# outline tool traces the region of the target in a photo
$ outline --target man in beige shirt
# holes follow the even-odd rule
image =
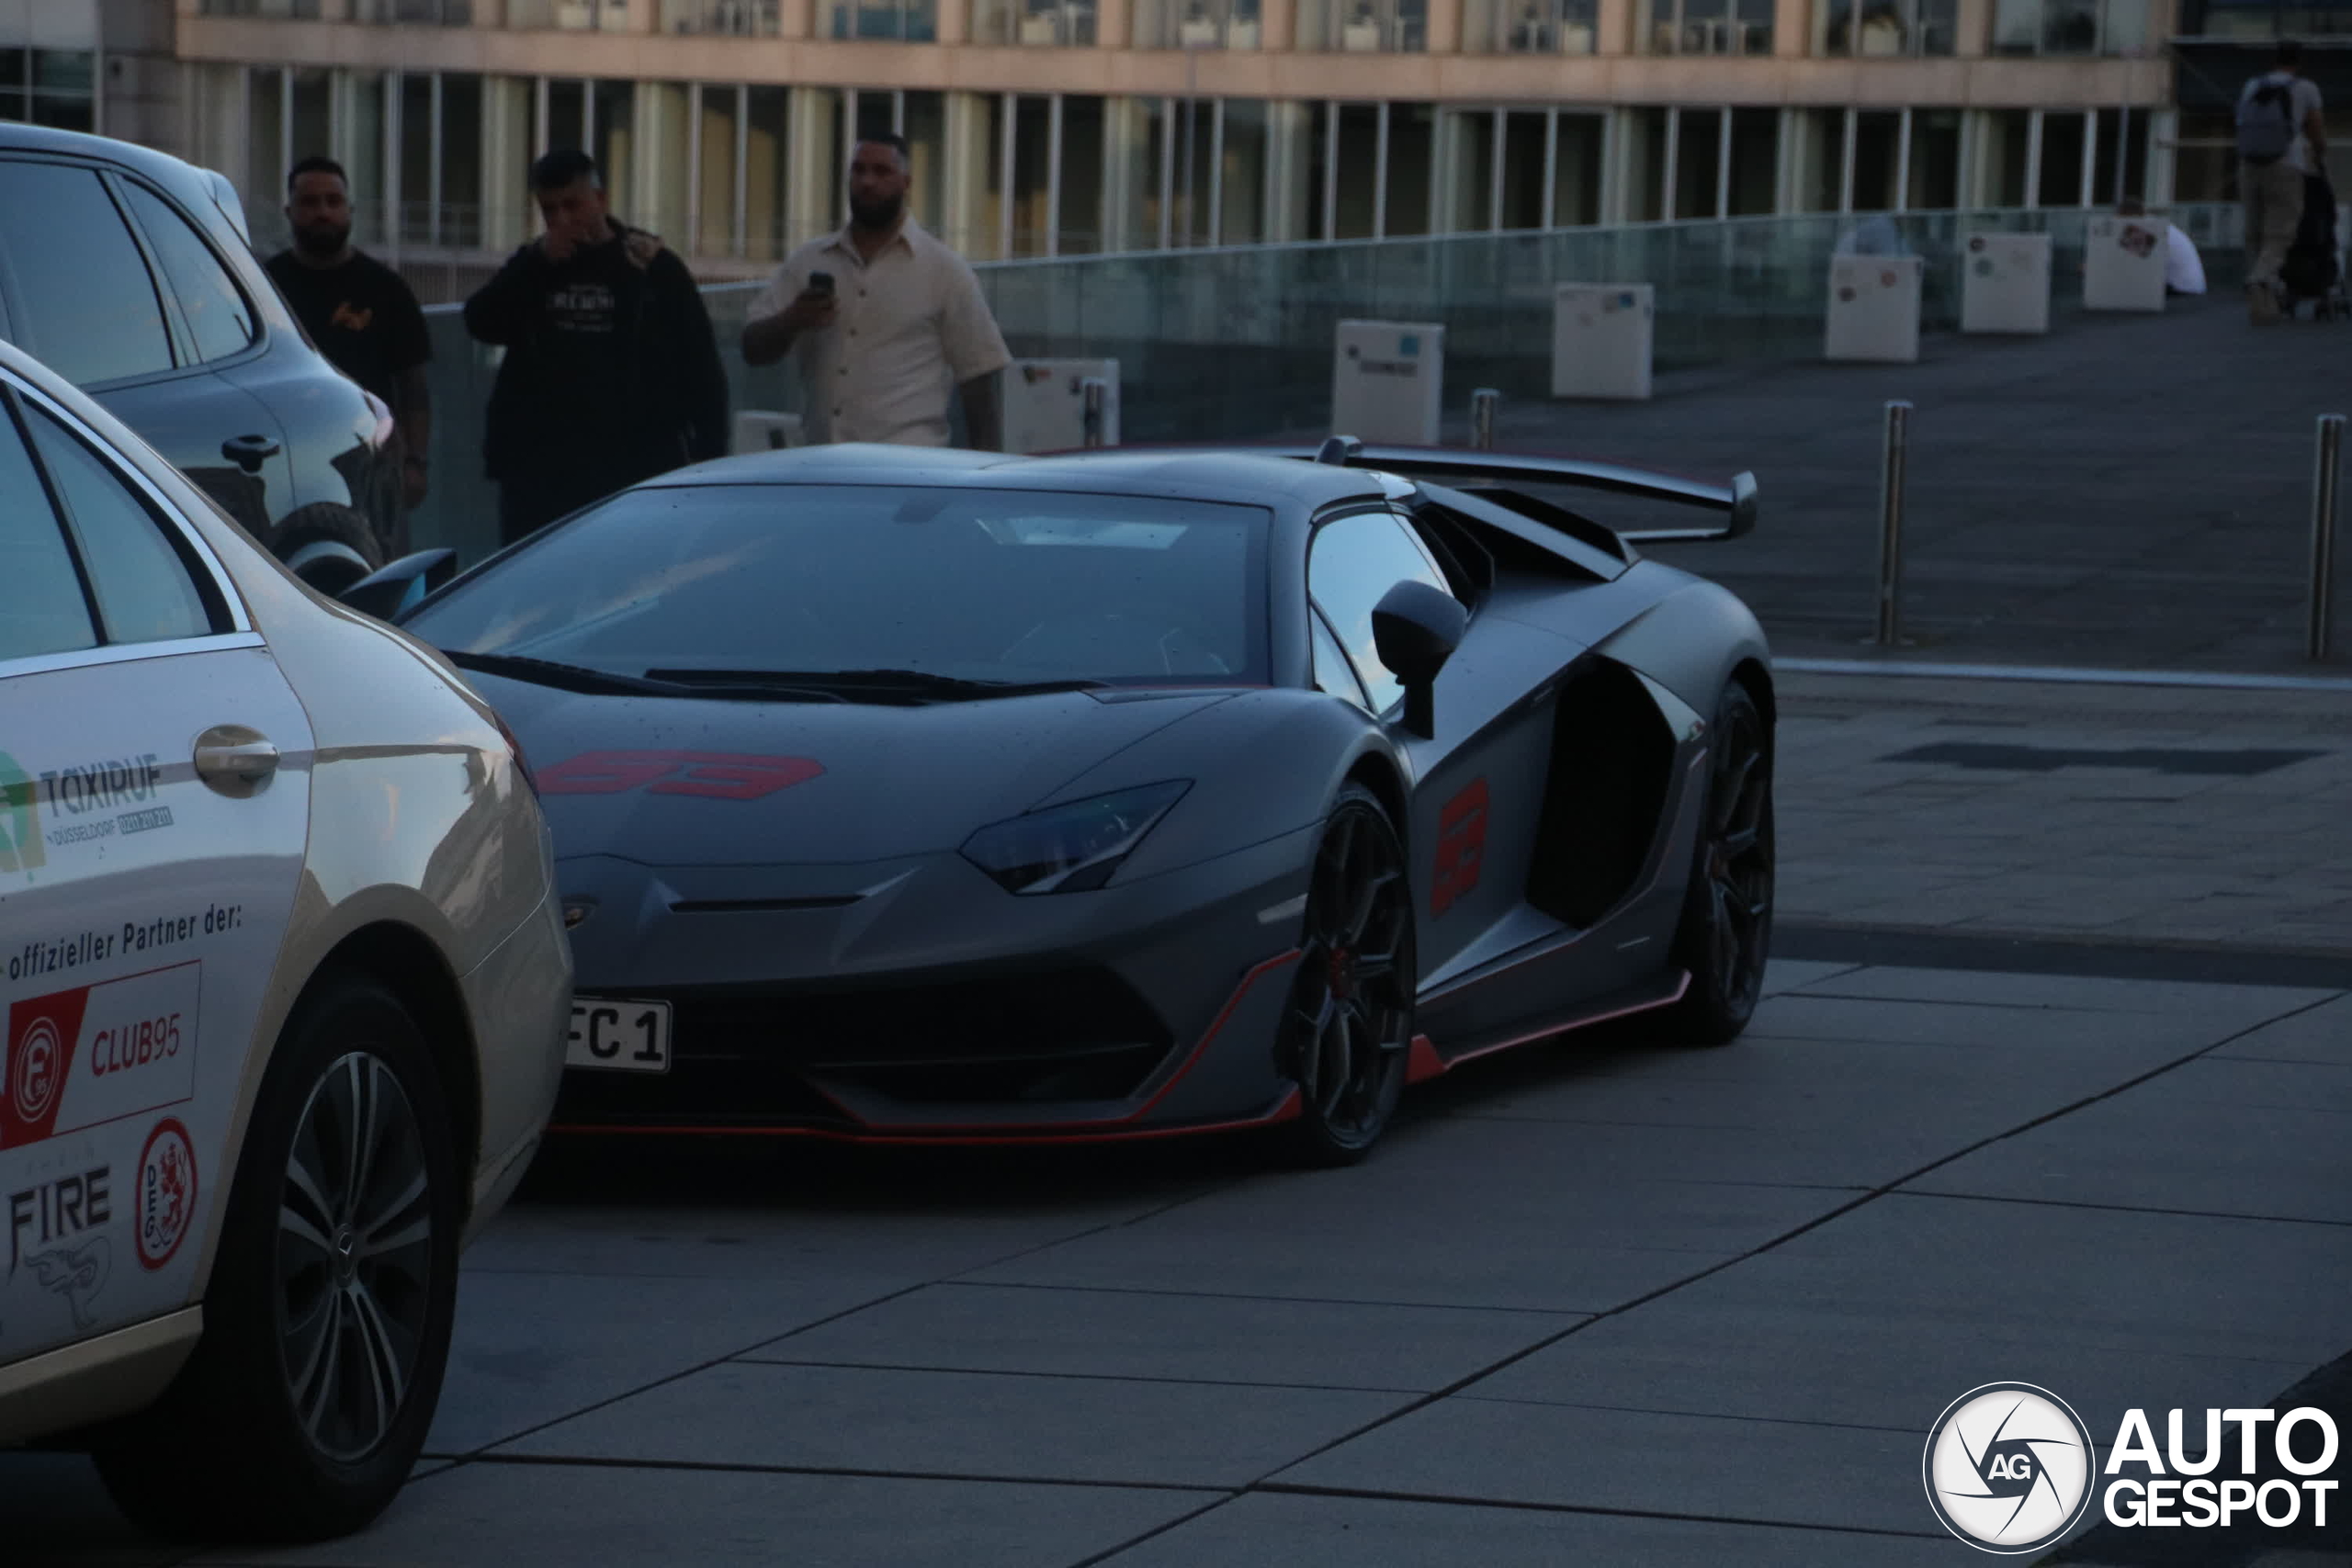
[[[961,393],[968,444],[973,449],[1001,450],[1001,417],[995,378],[1011,358],[970,266],[905,211],[910,164],[903,139],[879,134],[859,141],[848,172],[849,224],[840,231],[795,249],[752,306],[741,337],[741,353],[752,367],[769,365],[797,350],[807,397],[803,421],[813,442],[870,442],[941,446],[949,446],[948,394],[952,383]]]

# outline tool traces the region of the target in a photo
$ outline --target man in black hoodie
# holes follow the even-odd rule
[[[528,180],[545,222],[545,233],[521,247],[464,308],[466,326],[475,340],[505,347],[486,414],[484,451],[489,475],[501,485],[501,540],[510,545],[570,512],[641,479],[727,452],[727,384],[711,324],[687,267],[654,236],[612,219],[596,164],[585,152],[558,150],[535,163]]]

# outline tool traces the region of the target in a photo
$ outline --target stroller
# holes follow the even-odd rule
[[[2303,209],[2298,231],[2279,272],[2284,296],[2281,304],[2289,313],[2300,317],[2303,301],[2312,301],[2311,320],[2352,319],[2352,299],[2347,299],[2337,242],[2337,209],[2329,181],[2322,175],[2306,175]]]

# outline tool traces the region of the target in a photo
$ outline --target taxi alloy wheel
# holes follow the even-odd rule
[[[154,1406],[92,1441],[101,1478],[133,1523],[175,1540],[300,1541],[346,1534],[368,1523],[396,1495],[420,1454],[438,1396],[453,1329],[458,1241],[465,1213],[464,1168],[450,1131],[456,1120],[424,1036],[399,998],[372,977],[334,970],[316,978],[287,1024],[254,1105],[205,1293],[203,1337],[179,1376]]]

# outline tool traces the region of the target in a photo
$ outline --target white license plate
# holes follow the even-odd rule
[[[566,1058],[567,1067],[630,1072],[666,1073],[671,1066],[671,1005],[665,1002],[577,997],[572,1003]]]

